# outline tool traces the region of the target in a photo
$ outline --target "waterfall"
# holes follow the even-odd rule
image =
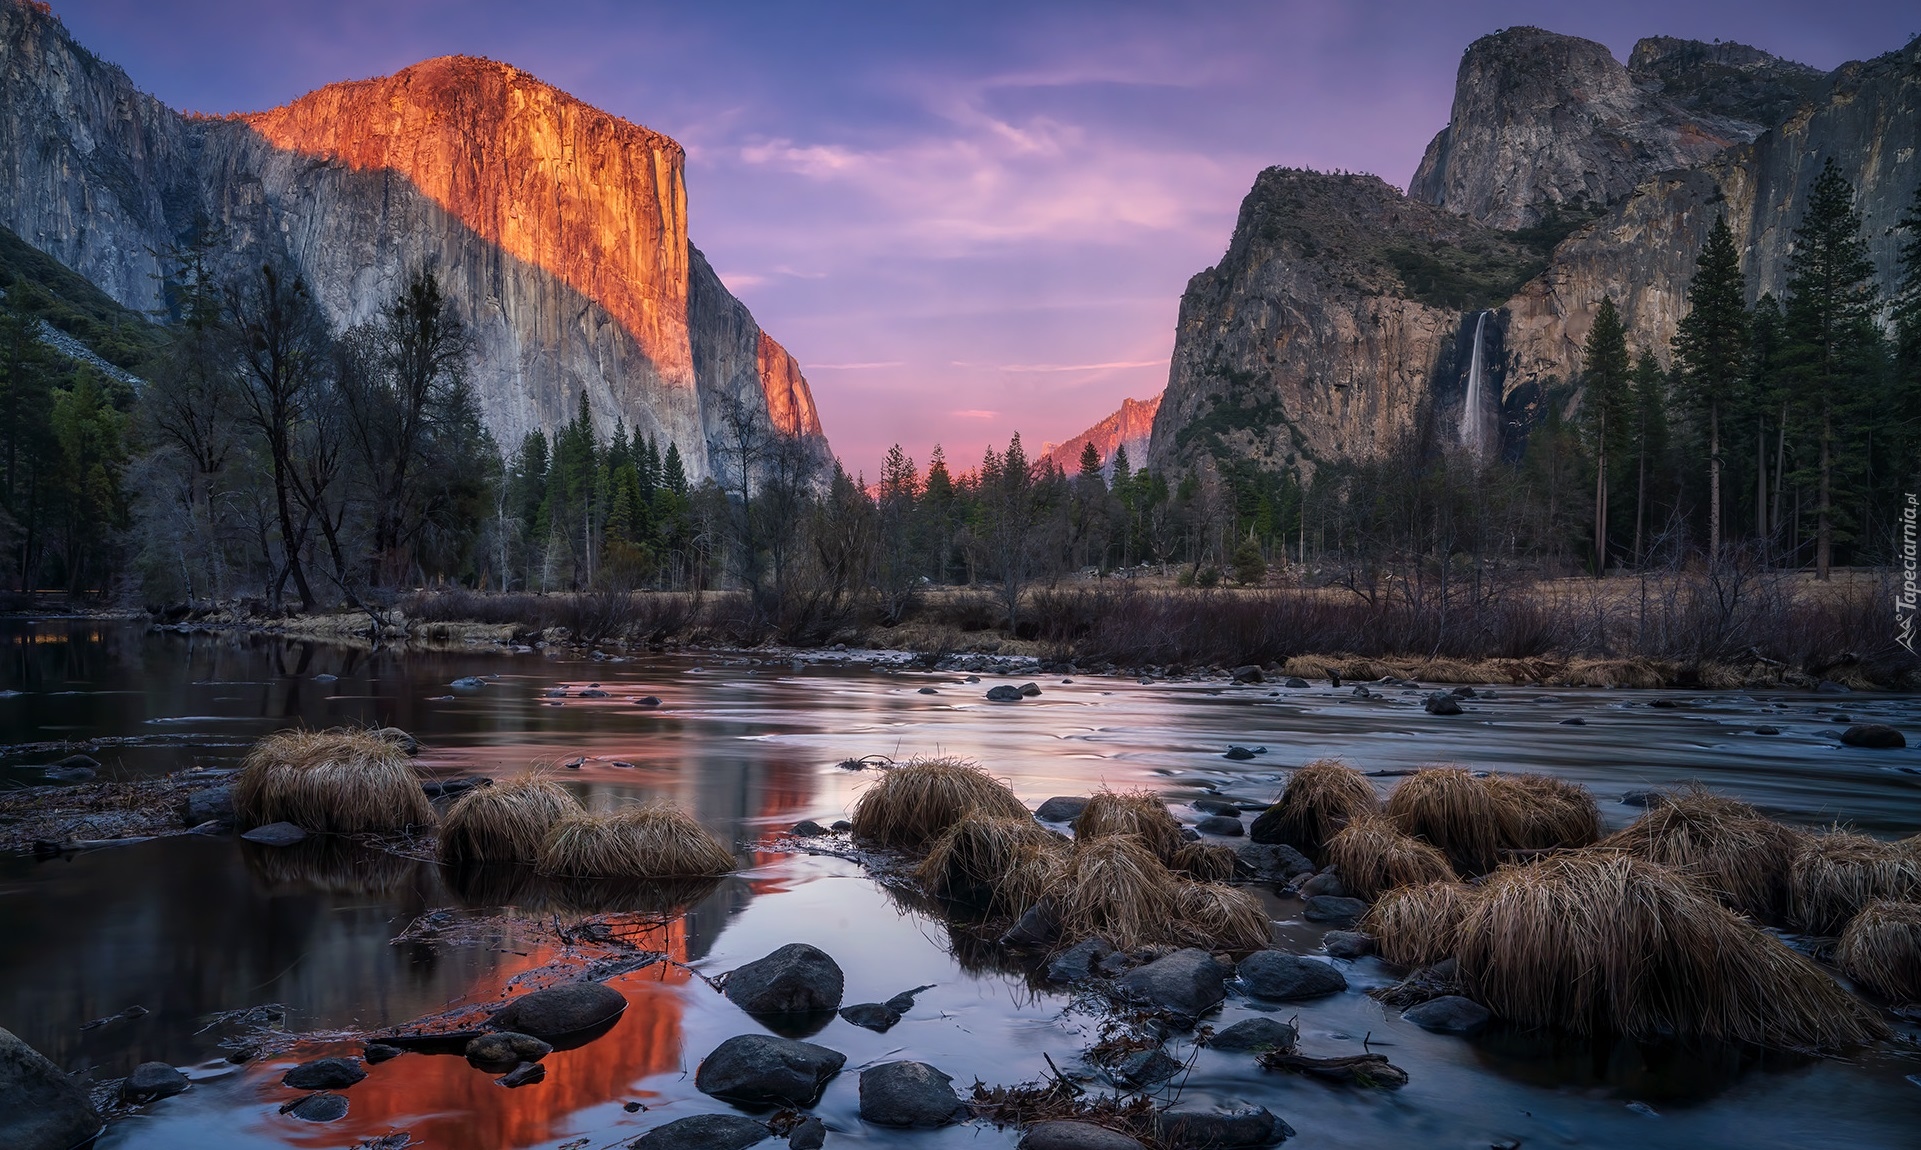
[[[1477,460],[1485,456],[1486,421],[1484,417],[1483,376],[1484,347],[1483,338],[1485,324],[1490,312],[1482,311],[1478,316],[1473,341],[1461,428],[1461,444]]]

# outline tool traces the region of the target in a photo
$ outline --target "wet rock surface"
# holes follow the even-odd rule
[[[1045,822],[1066,823],[1078,818],[1088,804],[1089,798],[1085,796],[1054,796],[1043,802],[1035,812],[1036,818]]]
[[[931,1065],[915,1061],[895,1061],[871,1067],[861,1073],[859,1082],[860,1114],[868,1122],[890,1127],[934,1127],[952,1124],[966,1115],[965,1106],[953,1090],[951,1077]]]
[[[1294,1133],[1286,1123],[1263,1107],[1211,1108],[1176,1106],[1163,1112],[1158,1119],[1159,1134],[1165,1144],[1183,1150],[1205,1148],[1213,1150],[1235,1150],[1246,1147],[1263,1147],[1277,1144]]]
[[[1018,1145],[1019,1150],[1145,1150],[1144,1144],[1131,1136],[1088,1122],[1063,1120],[1036,1123],[1026,1131]]]
[[[1346,990],[1346,977],[1331,964],[1275,950],[1256,951],[1240,962],[1237,973],[1243,988],[1252,995],[1273,1001],[1291,1001],[1319,997]]]
[[[1490,1012],[1478,1003],[1457,995],[1445,995],[1420,1004],[1406,1011],[1402,1016],[1405,1020],[1428,1030],[1440,1033],[1468,1035],[1477,1033],[1486,1027],[1492,1018]]]
[[[770,1138],[773,1134],[765,1124],[741,1116],[718,1114],[702,1114],[675,1120],[649,1131],[631,1144],[634,1150],[744,1150]]]
[[[694,1086],[703,1093],[748,1106],[811,1106],[817,1102],[827,1082],[839,1072],[847,1060],[843,1054],[819,1045],[766,1034],[749,1034],[730,1037],[700,1062]]]
[[[269,846],[283,847],[290,846],[305,840],[308,836],[308,831],[294,824],[285,822],[277,822],[253,828],[242,833],[241,837],[247,841]]]
[[[121,1084],[120,1095],[122,1100],[131,1104],[143,1104],[183,1092],[191,1085],[186,1075],[170,1064],[159,1062],[144,1062],[137,1066]]]
[[[1322,893],[1305,899],[1303,917],[1309,921],[1344,927],[1356,923],[1367,912],[1367,904],[1359,899]]]
[[[1202,949],[1186,948],[1154,960],[1127,973],[1116,982],[1116,993],[1124,999],[1151,1007],[1180,1019],[1192,1021],[1225,999],[1225,982],[1233,970]]]
[[[1255,1017],[1242,1020],[1213,1034],[1205,1043],[1209,1048],[1227,1052],[1256,1052],[1269,1049],[1291,1050],[1299,1039],[1296,1026],[1278,1020],[1264,1017]]]
[[[357,1059],[330,1057],[301,1063],[289,1069],[282,1077],[282,1084],[296,1089],[313,1090],[331,1090],[347,1088],[363,1080],[367,1076]]]
[[[282,1113],[301,1120],[315,1123],[336,1121],[346,1116],[349,1110],[349,1103],[346,1096],[326,1091],[321,1091],[306,1096],[282,1108]]]
[[[497,1032],[476,1037],[467,1044],[464,1053],[468,1061],[478,1066],[514,1066],[523,1062],[537,1062],[552,1051],[552,1045],[531,1035],[512,1032]]]
[[[789,1150],[820,1150],[824,1145],[827,1133],[825,1125],[819,1117],[809,1115],[798,1123],[789,1134],[788,1141]]]
[[[1850,726],[1841,736],[1841,742],[1849,746],[1870,749],[1901,749],[1907,746],[1904,734],[1890,725],[1875,723],[1861,723]]]
[[[1313,863],[1293,846],[1277,842],[1264,842],[1260,837],[1262,822],[1269,817],[1265,814],[1256,820],[1249,833],[1253,840],[1236,848],[1237,861],[1252,877],[1266,881],[1285,882],[1304,874],[1312,874],[1316,869]]]
[[[0,1028],[0,1145],[19,1150],[68,1150],[83,1143],[100,1128],[101,1121],[82,1086],[9,1031]]]
[[[845,981],[843,972],[830,955],[807,943],[790,943],[762,958],[744,965],[727,975],[722,988],[728,999],[750,1014],[775,1015],[837,1010],[841,1004]]]
[[[626,1000],[619,992],[598,982],[574,982],[531,992],[512,1001],[494,1015],[493,1022],[499,1027],[547,1042],[591,1030],[619,1016],[625,1008]]]

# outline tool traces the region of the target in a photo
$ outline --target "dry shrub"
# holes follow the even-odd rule
[[[534,863],[540,856],[541,847],[556,821],[582,808],[567,788],[540,773],[530,772],[515,779],[468,791],[449,808],[439,835],[438,852],[442,861],[454,865],[493,863]]]
[[[1423,966],[1455,956],[1460,924],[1480,890],[1455,881],[1440,881],[1396,888],[1381,896],[1370,908],[1360,928],[1375,938],[1381,956],[1388,962],[1404,966]]]
[[[1640,1039],[1671,1035],[1793,1049],[1833,1049],[1865,1043],[1886,1033],[1876,1017],[1806,958],[1728,909],[1680,873],[1615,851],[1559,855],[1498,871],[1470,906],[1458,929],[1457,952],[1461,973],[1475,996],[1499,1017],[1527,1026],[1559,1028],[1583,1035],[1609,1033]]]
[[[1064,850],[1067,842],[1028,817],[1010,818],[971,813],[964,816],[937,839],[916,872],[916,879],[932,894],[981,907],[999,915],[1019,916],[1043,896],[1051,859]]]
[[[606,816],[573,812],[556,821],[542,846],[538,869],[542,875],[586,878],[647,879],[714,877],[731,872],[737,863],[731,851],[708,829],[670,804],[657,802],[633,805]]]
[[[1379,810],[1379,801],[1370,783],[1359,771],[1337,760],[1316,760],[1295,771],[1276,803],[1256,819],[1249,833],[1256,843],[1285,843],[1317,859],[1327,843],[1351,818]]]
[[[1571,660],[1553,679],[1553,685],[1566,686],[1635,689],[1657,689],[1670,685],[1677,677],[1677,670],[1673,665],[1647,658],[1637,657],[1624,659],[1580,658]]]
[[[1272,920],[1258,898],[1245,891],[1213,883],[1177,881],[1174,890],[1174,901],[1178,917],[1175,924],[1183,942],[1212,951],[1223,951],[1237,954],[1265,948],[1273,944]]]
[[[887,771],[857,800],[851,817],[853,837],[865,843],[888,848],[917,850],[925,847],[968,813],[1010,818],[1032,819],[1031,813],[1011,790],[976,765],[953,759],[915,760]]]
[[[1880,900],[1871,903],[1851,920],[1841,937],[1834,956],[1838,965],[1851,979],[1896,1002],[1921,1002],[1921,904]]]
[[[1181,845],[1169,862],[1170,869],[1201,882],[1212,883],[1225,882],[1235,877],[1237,856],[1233,848],[1216,843],[1188,842]]]
[[[1831,833],[1807,837],[1794,857],[1788,875],[1788,919],[1800,930],[1832,935],[1870,903],[1879,900],[1909,901],[1921,894],[1921,860],[1898,844],[1836,829]]]
[[[1576,848],[1592,845],[1601,837],[1601,820],[1595,798],[1586,788],[1549,776],[1536,774],[1494,775],[1483,782],[1513,804],[1518,814],[1518,823],[1512,848],[1538,850]]]
[[[348,727],[321,731],[298,729],[279,731],[260,739],[248,754],[234,786],[235,812],[245,827],[285,821],[315,832],[351,833],[404,830],[431,825],[436,816],[423,791],[420,778],[403,750],[375,732]]]
[[[1169,941],[1176,919],[1175,890],[1177,880],[1137,835],[1106,835],[1077,841],[1063,854],[1049,879],[1048,895],[1062,926],[1061,946],[1067,946],[1098,935],[1124,951]]]
[[[1760,815],[1752,806],[1693,785],[1681,790],[1657,794],[1650,801],[1646,812],[1628,827],[1603,840],[1600,846],[1672,868],[1698,881],[1733,908],[1762,921],[1777,921],[1785,906],[1789,869],[1802,841],[1802,833]]]
[[[1170,862],[1183,843],[1181,824],[1168,810],[1159,796],[1149,789],[1121,792],[1103,789],[1094,794],[1072,825],[1077,838],[1092,838],[1113,835],[1137,835],[1162,862]]]
[[[1404,780],[1389,797],[1385,812],[1403,833],[1424,838],[1445,853],[1457,870],[1465,874],[1480,874],[1493,870],[1500,861],[1501,852],[1517,844],[1523,822],[1517,794],[1509,789],[1492,787],[1463,767],[1435,767],[1422,770]]]
[[[1456,883],[1457,875],[1445,856],[1431,844],[1402,833],[1391,820],[1377,814],[1364,814],[1354,818],[1326,844],[1326,857],[1335,867],[1348,894],[1370,901],[1387,891],[1406,885],[1435,882]]]

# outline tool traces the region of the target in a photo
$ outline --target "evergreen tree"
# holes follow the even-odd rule
[[[1618,456],[1632,417],[1631,365],[1624,327],[1611,298],[1604,298],[1583,349],[1582,410],[1590,448],[1596,464],[1596,478],[1593,541],[1596,577],[1606,574],[1609,529],[1609,492],[1611,459]]]
[[[1737,395],[1747,362],[1749,319],[1745,303],[1745,283],[1733,237],[1724,216],[1718,216],[1702,249],[1687,293],[1691,308],[1680,324],[1672,346],[1683,398],[1691,410],[1706,423],[1709,478],[1709,557],[1719,557],[1723,537],[1721,421],[1724,409]],[[1637,511],[1637,542],[1641,532]]]
[[[1785,312],[1787,375],[1791,412],[1799,439],[1813,442],[1812,461],[1798,470],[1816,485],[1816,578],[1829,579],[1835,543],[1852,537],[1835,488],[1851,481],[1863,462],[1862,439],[1857,433],[1866,411],[1879,335],[1874,318],[1876,295],[1873,266],[1854,205],[1854,190],[1830,156],[1816,180],[1794,240],[1788,263],[1789,301]]]
[[[1102,479],[1104,486],[1105,482],[1101,475],[1102,460],[1099,452],[1091,440],[1084,444],[1080,455],[1078,475],[1081,479],[1094,478]]]
[[[1890,376],[1891,402],[1883,420],[1899,430],[1901,466],[1910,491],[1921,481],[1921,185],[1917,186],[1914,199],[1897,227],[1904,235],[1898,254],[1898,272],[1892,310],[1895,345],[1894,366]]]
[[[958,495],[941,445],[936,444],[932,451],[919,505],[919,515],[924,526],[922,537],[927,543],[927,568],[936,582],[948,583],[949,561],[953,549],[954,517]]]
[[[1751,313],[1749,355],[1742,404],[1755,429],[1755,527],[1757,540],[1771,551],[1780,526],[1779,508],[1785,459],[1785,392],[1780,382],[1783,362],[1783,319],[1777,302],[1771,293],[1763,293]]]
[[[1665,453],[1667,437],[1668,380],[1652,354],[1644,351],[1637,361],[1632,379],[1631,407],[1634,423],[1631,435],[1636,464],[1636,511],[1632,554],[1637,567],[1645,562],[1644,539],[1650,504],[1650,479],[1659,480],[1658,472],[1651,476],[1651,470],[1657,468]]]

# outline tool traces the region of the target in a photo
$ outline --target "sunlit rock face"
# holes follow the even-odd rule
[[[616,421],[678,447],[695,478],[711,472],[712,432],[730,398],[746,404],[763,429],[800,435],[827,451],[810,392],[794,361],[760,330],[688,242],[683,150],[670,138],[600,111],[506,64],[460,56],[431,60],[387,77],[327,86],[273,111],[214,119],[181,116],[136,90],[124,74],[73,43],[57,20],[27,4],[0,2],[0,149],[0,220],[131,307],[158,309],[167,264],[153,253],[205,236],[223,272],[272,258],[298,267],[336,328],[367,320],[415,268],[434,267],[455,298],[477,341],[473,377],[485,422],[504,447],[570,419],[583,393],[604,431]]]
[[[1124,399],[1120,408],[1081,433],[1058,445],[1049,445],[1045,457],[1064,474],[1072,475],[1078,472],[1082,453],[1086,444],[1092,442],[1103,463],[1103,471],[1111,477],[1112,465],[1117,449],[1125,447],[1132,467],[1141,467],[1147,459],[1151,431],[1162,397],[1157,395],[1147,400]]]

